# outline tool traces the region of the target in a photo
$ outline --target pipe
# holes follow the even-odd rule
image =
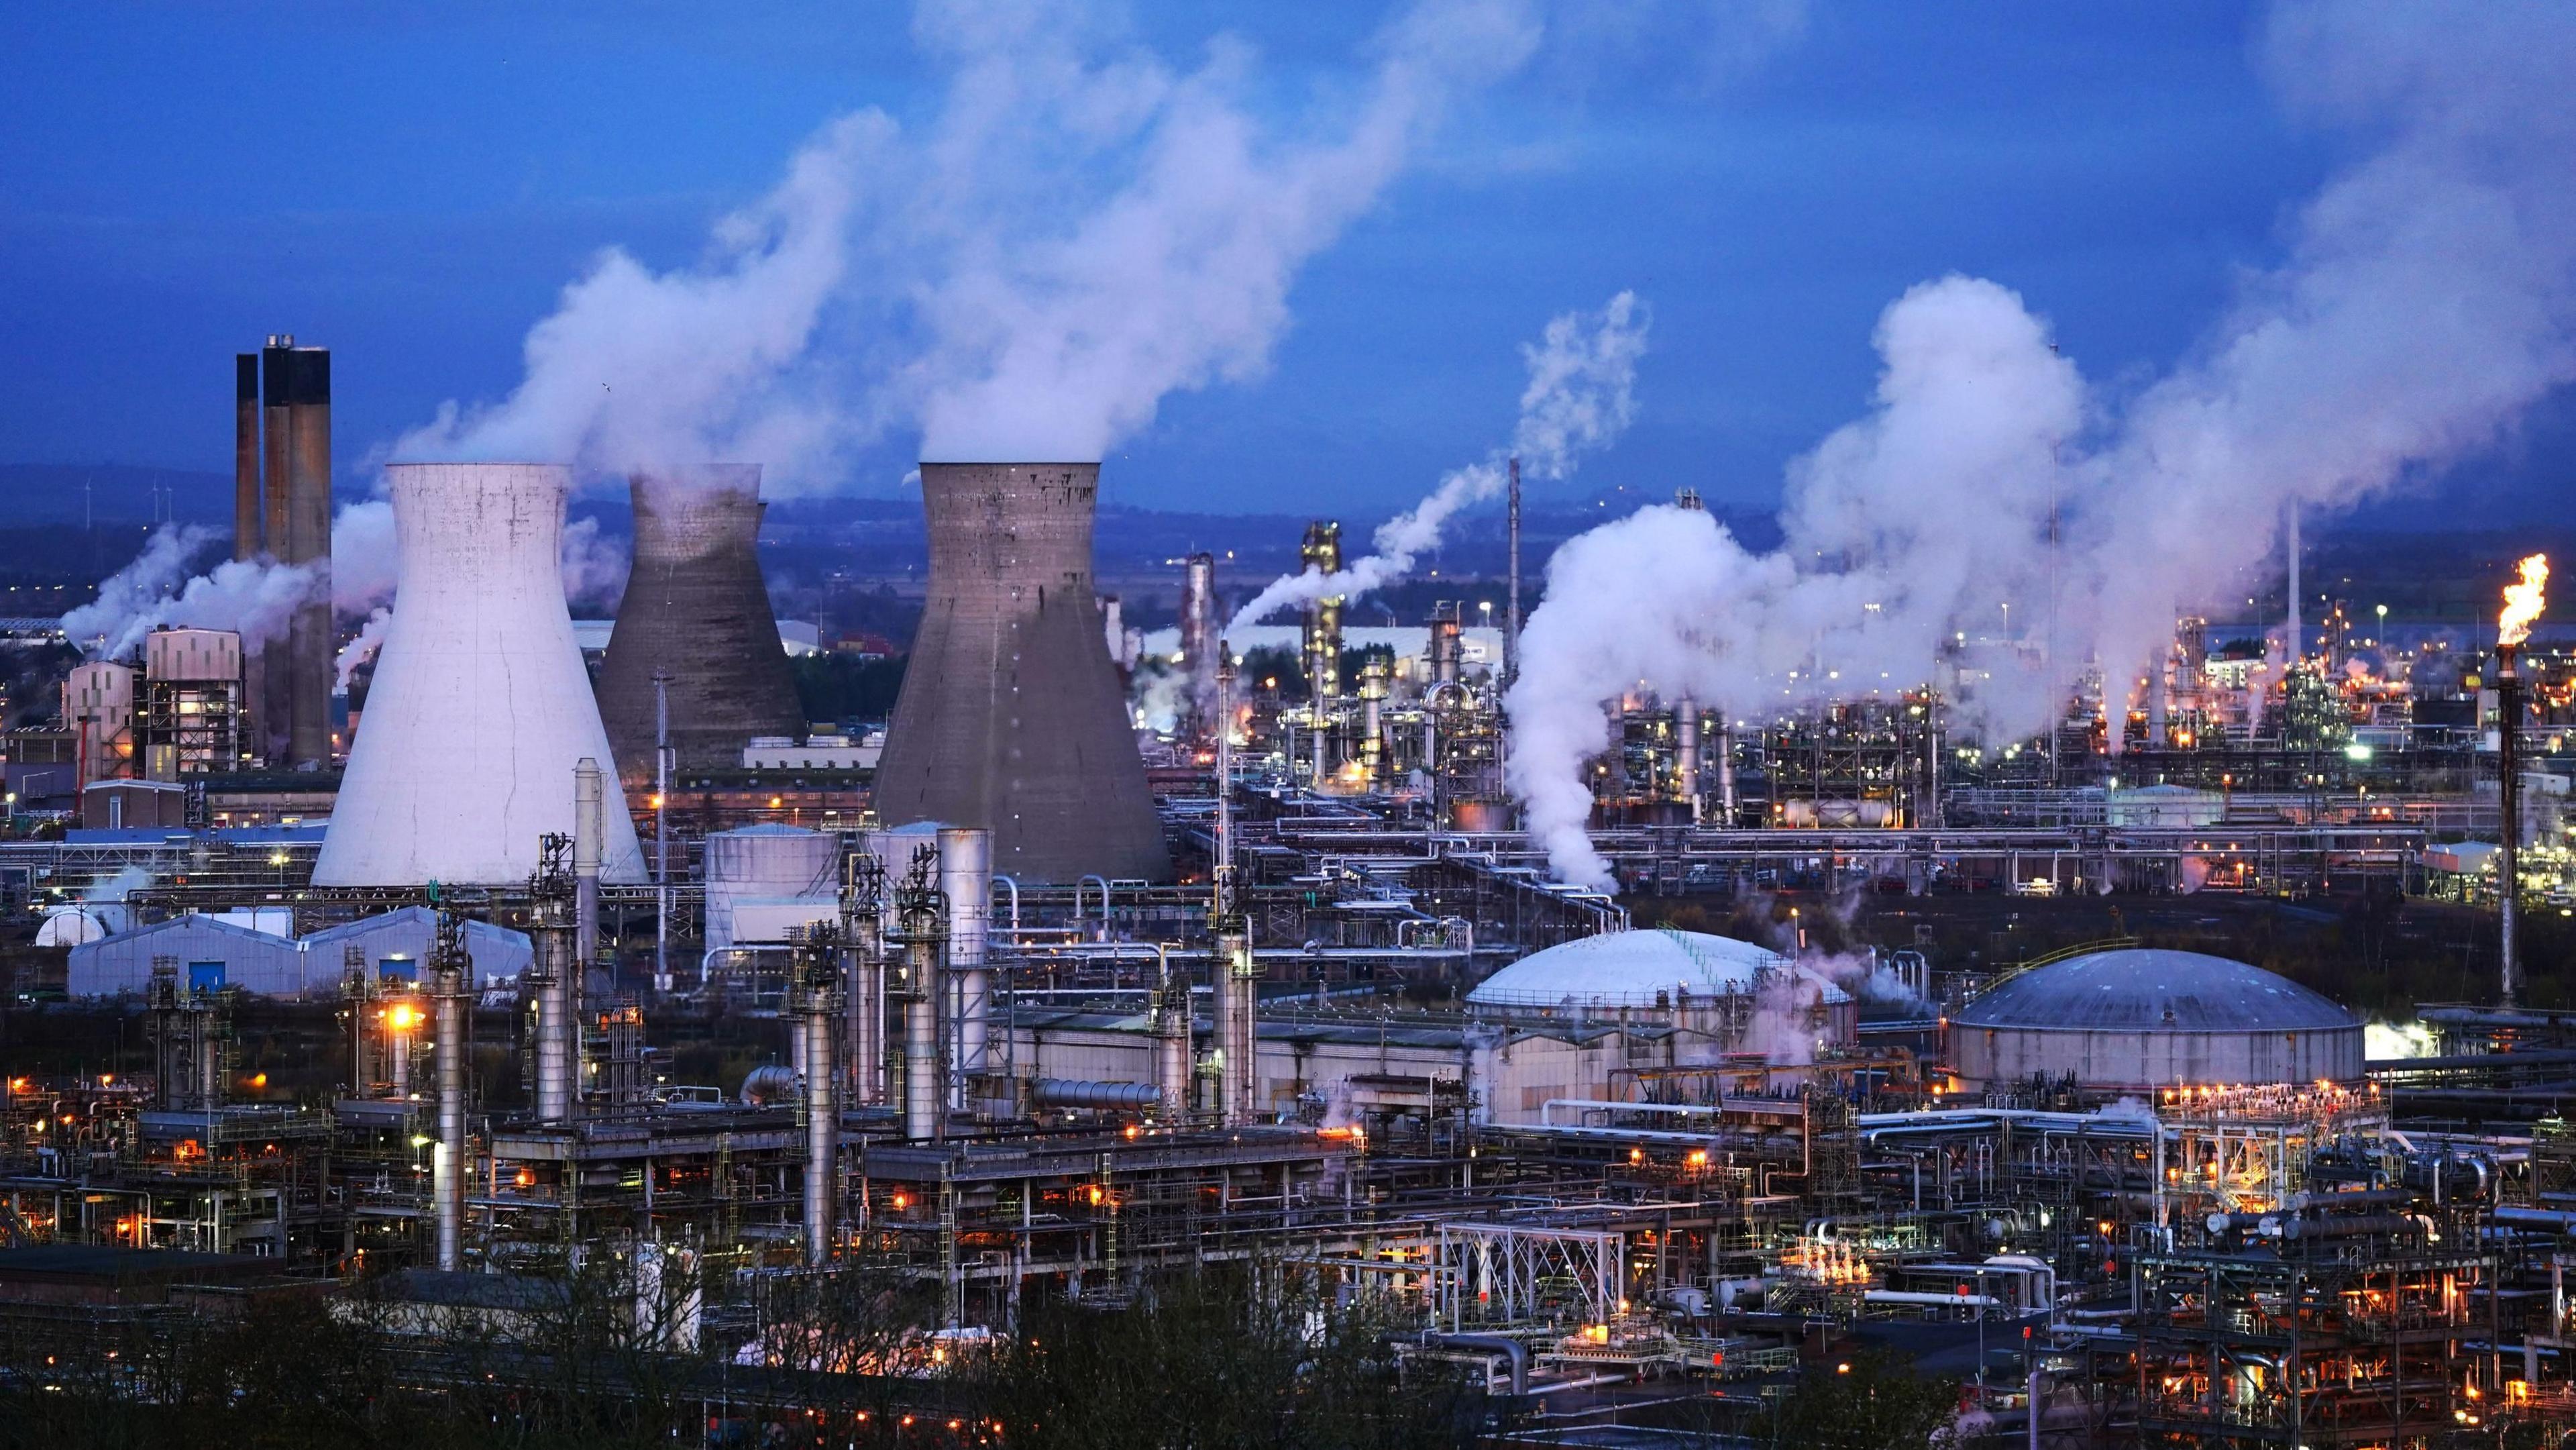
[[[1419,1342],[1426,1347],[1484,1351],[1504,1357],[1510,1365],[1511,1394],[1516,1397],[1528,1394],[1531,1357],[1529,1346],[1508,1336],[1424,1330]]]
[[[461,1242],[466,1141],[466,1086],[464,1033],[470,1000],[470,962],[462,946],[460,920],[441,914],[432,962],[438,1130],[433,1150],[432,1185],[437,1267],[446,1273],[462,1270]]]
[[[2497,649],[2498,663],[2499,759],[2502,851],[2499,863],[2499,940],[2500,1004],[2507,1009],[2516,1006],[2519,983],[2518,941],[2520,826],[2520,763],[2521,683],[2517,665],[2517,646],[2500,642]]]
[[[990,976],[986,960],[992,886],[991,832],[977,827],[942,827],[938,832],[939,886],[947,904],[947,980],[944,993],[952,1015],[955,1053],[945,1091],[951,1111],[963,1111],[968,1105],[968,1084],[989,1074]]]
[[[802,1077],[792,1068],[772,1063],[756,1067],[746,1074],[738,1095],[745,1105],[763,1107],[772,1106],[791,1097],[797,1092]]]
[[[1867,1290],[1864,1295],[1864,1302],[1931,1306],[1938,1305],[1979,1308],[2004,1307],[2005,1301],[1995,1296],[1980,1294],[1969,1295],[1887,1290]]]
[[[668,802],[673,755],[669,737],[668,698],[669,675],[657,669],[652,676],[655,694],[656,745],[654,798],[657,902],[655,958],[655,991],[667,994],[673,986],[667,959],[672,897],[669,855]]]
[[[1118,1081],[1096,1081],[1038,1078],[1031,1082],[1032,1102],[1039,1107],[1109,1110],[1152,1111],[1162,1102],[1162,1089],[1155,1084]]]

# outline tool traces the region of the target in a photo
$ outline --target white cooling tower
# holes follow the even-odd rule
[[[558,466],[518,464],[401,464],[387,467],[397,535],[398,588],[393,615],[376,664],[364,728],[356,739],[312,880],[321,886],[520,883],[537,867],[540,836],[574,831],[574,768],[584,756],[607,762],[612,756],[566,608],[558,561],[571,473]],[[640,883],[646,873],[622,793],[609,802],[602,880]]]

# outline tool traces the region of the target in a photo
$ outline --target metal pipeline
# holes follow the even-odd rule
[[[938,830],[939,887],[947,902],[948,980],[944,988],[953,1022],[955,1053],[946,1093],[949,1109],[962,1112],[967,1106],[967,1083],[989,1074],[990,974],[987,965],[987,940],[992,890],[991,832],[981,828],[948,827]]]
[[[740,1101],[749,1106],[773,1106],[790,1099],[799,1091],[801,1076],[792,1068],[771,1063],[751,1069],[746,1075],[739,1091]]]
[[[1096,1081],[1038,1078],[1031,1083],[1032,1100],[1035,1106],[1103,1110],[1149,1111],[1156,1109],[1162,1101],[1162,1090],[1157,1084],[1116,1081]]]
[[[1528,1394],[1531,1354],[1528,1344],[1505,1336],[1425,1330],[1418,1341],[1426,1347],[1468,1350],[1499,1356],[1508,1361],[1512,1395],[1519,1397]]]

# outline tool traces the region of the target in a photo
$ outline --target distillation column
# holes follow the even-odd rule
[[[807,1264],[820,1265],[830,1258],[837,1231],[840,1117],[839,1078],[835,1057],[835,1037],[839,1007],[835,990],[841,946],[828,935],[800,951],[804,964],[798,1003],[804,1062],[803,1089],[807,1138],[803,1206],[804,1249]]]
[[[1246,920],[1236,897],[1232,852],[1230,730],[1218,735],[1218,795],[1212,932],[1214,949],[1211,966],[1219,1066],[1219,1111],[1222,1124],[1239,1127],[1252,1121],[1255,1090],[1253,1077],[1257,980]],[[1222,644],[1217,690],[1221,717],[1230,721],[1233,678],[1230,647]]]
[[[540,870],[532,883],[535,912],[532,929],[535,958],[529,984],[535,999],[536,1116],[545,1123],[564,1123],[572,1118],[576,1101],[572,1043],[571,979],[581,968],[572,950],[575,934],[570,884],[562,868],[567,841],[561,836],[547,836],[542,848]]]
[[[461,1271],[466,1141],[466,1020],[471,1001],[470,964],[462,943],[461,919],[441,914],[431,967],[434,1016],[434,1067],[437,1090],[437,1135],[433,1149],[432,1190],[437,1266],[443,1272]]]
[[[1158,983],[1154,998],[1156,1046],[1156,1082],[1159,1099],[1158,1117],[1167,1125],[1176,1126],[1186,1121],[1191,1108],[1193,1072],[1193,1019],[1190,981],[1187,972],[1173,972],[1167,949],[1160,954]]]
[[[975,827],[946,827],[938,830],[939,888],[946,902],[947,979],[943,986],[948,1011],[953,1015],[954,1051],[946,1091],[948,1108],[963,1112],[969,1105],[970,1086],[990,1074],[990,973],[987,967],[988,934],[993,870],[991,832]]]
[[[874,855],[861,850],[846,857],[841,901],[842,929],[841,951],[848,975],[845,987],[848,1012],[849,1080],[851,1093],[857,1103],[872,1106],[884,1103],[886,995],[886,956],[883,923],[883,868]]]
[[[1694,700],[1684,696],[1677,704],[1674,713],[1676,780],[1675,786],[1679,799],[1689,807],[1691,821],[1696,824],[1701,817],[1700,762],[1700,712]]]
[[[940,1024],[943,905],[935,889],[906,888],[902,923],[905,931],[903,1100],[904,1135],[911,1141],[933,1141],[944,1136],[945,1080]]]

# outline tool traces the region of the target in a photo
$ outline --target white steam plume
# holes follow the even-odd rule
[[[346,693],[357,670],[376,656],[392,618],[391,608],[379,606],[372,611],[356,635],[340,649],[335,659],[336,689]]]
[[[67,638],[97,659],[120,659],[133,653],[155,629],[175,626],[237,631],[249,648],[282,636],[297,607],[313,592],[315,580],[309,570],[271,563],[224,560],[203,576],[188,577],[190,560],[223,536],[201,525],[165,525],[153,532],[139,556],[100,585],[97,600],[68,612],[61,621]]]
[[[1553,482],[1573,474],[1582,454],[1608,446],[1634,421],[1634,369],[1645,348],[1649,317],[1632,292],[1621,291],[1599,313],[1563,313],[1548,324],[1539,343],[1522,347],[1529,373],[1512,442],[1478,462],[1447,474],[1432,493],[1376,531],[1372,553],[1329,575],[1312,569],[1278,578],[1235,614],[1226,629],[1231,635],[1283,609],[1327,597],[1357,598],[1406,575],[1420,555],[1437,545],[1449,519],[1461,509],[1496,495],[1506,485],[1510,460],[1517,456],[1530,479]]]
[[[1602,885],[1610,873],[1587,837],[1583,762],[1607,743],[1599,701],[1640,681],[1753,717],[1787,703],[1921,684],[1943,648],[1989,649],[1996,666],[1966,723],[2017,731],[2042,728],[2056,703],[2036,664],[2049,647],[2039,624],[2054,602],[2058,686],[2091,659],[2116,682],[2131,678],[2170,632],[2174,609],[2211,601],[2269,558],[2285,503],[2340,509],[2494,444],[2532,403],[2576,377],[2576,172],[2563,163],[2576,137],[2576,11],[2510,4],[2427,6],[2393,12],[2299,3],[2277,11],[2268,29],[2267,64],[2306,114],[2365,131],[2380,143],[2297,212],[2282,266],[2257,277],[2181,366],[2126,401],[2089,390],[2015,295],[1993,284],[1956,277],[1916,288],[1888,309],[1878,335],[1884,367],[1875,409],[1789,469],[1782,550],[1755,557],[1703,513],[1653,508],[1568,543],[1550,563],[1548,596],[1523,635],[1509,771],[1532,832],[1567,877]],[[2052,511],[2064,543],[2051,561]]]
[[[1193,70],[1103,40],[1108,29],[1079,5],[958,0],[917,9],[916,42],[947,71],[945,101],[916,134],[873,109],[836,119],[798,154],[776,191],[722,223],[701,263],[656,273],[622,250],[607,251],[525,341],[526,380],[498,405],[449,409],[395,446],[394,458],[562,460],[598,473],[728,459],[764,462],[774,494],[828,486],[846,449],[917,425],[923,457],[1090,461],[1149,422],[1168,393],[1257,376],[1289,320],[1287,293],[1301,267],[1376,202],[1459,100],[1511,74],[1538,44],[1534,0],[1418,0],[1379,33],[1357,86],[1326,89],[1281,123],[1255,114],[1265,81],[1247,45],[1219,36]]]

